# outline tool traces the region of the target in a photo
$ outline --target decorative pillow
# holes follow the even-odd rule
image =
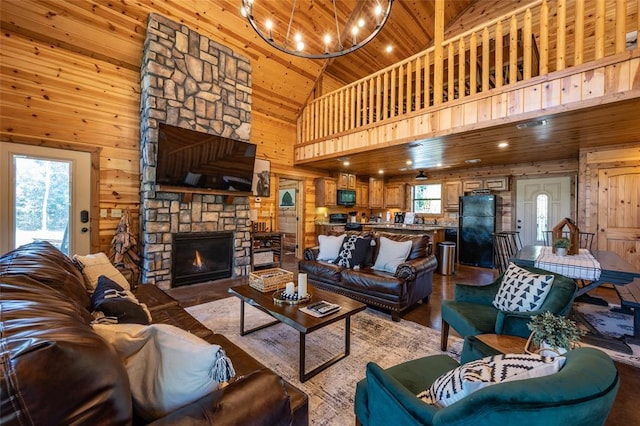
[[[409,254],[412,246],[412,241],[409,240],[400,242],[391,240],[385,237],[380,237],[380,248],[373,269],[393,273],[395,273],[397,266],[404,262]]]
[[[84,278],[87,291],[91,294],[94,292],[97,286],[99,277],[103,275],[114,281],[126,290],[130,290],[130,284],[122,274],[112,265],[107,256],[103,253],[97,253],[84,256],[74,255],[73,259],[79,266]]]
[[[319,253],[317,259],[318,260],[333,262],[337,258],[346,235],[345,234],[338,236],[318,235],[319,247]]]
[[[536,354],[500,354],[467,363],[444,374],[434,381],[430,387],[416,396],[428,404],[432,404],[442,407],[448,406],[485,387],[505,382],[546,376],[558,372],[565,363],[566,357],[546,357]]]
[[[502,311],[525,312],[530,312],[540,309],[550,290],[554,280],[554,276],[550,274],[546,275],[536,274],[519,267],[511,262],[505,273],[501,284],[492,303],[494,307]]]
[[[98,322],[149,324],[151,323],[151,317],[150,313],[145,305],[140,303],[137,299],[130,291],[126,290],[112,280],[105,276],[100,276],[98,280],[98,284],[92,298],[92,314]]]
[[[365,259],[371,243],[371,237],[363,237],[355,235],[349,235],[344,240],[338,256],[335,260],[335,263],[340,266],[348,268],[352,268],[357,265],[359,266],[365,263]]]
[[[151,421],[167,414],[208,394],[219,387],[219,385],[235,376],[233,365],[220,346],[211,344],[188,332],[173,326],[164,324],[155,324],[148,326],[133,324],[93,324],[94,330],[112,345],[123,362],[129,376],[135,411],[146,420]]]

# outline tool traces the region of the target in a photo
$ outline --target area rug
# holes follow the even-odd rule
[[[434,354],[440,354],[440,332],[407,320],[393,322],[389,315],[368,309],[353,316],[351,320],[351,352],[349,356],[303,383],[298,380],[298,361],[299,333],[285,324],[278,324],[245,336],[239,336],[240,300],[232,297],[187,308],[188,312],[213,331],[224,335],[234,343],[307,394],[309,398],[309,415],[311,425],[355,425],[354,400],[356,383],[364,377],[367,362],[372,361],[385,368],[410,360]],[[307,371],[342,351],[344,346],[344,320],[313,332],[306,337]],[[273,319],[257,309],[246,305],[245,327],[250,328],[268,322]],[[459,360],[463,340],[449,336],[449,348],[446,354]]]
[[[640,346],[636,345],[625,344],[623,335],[633,335],[633,316],[615,311],[621,306],[611,304],[607,306],[575,302],[570,317],[583,329],[588,333],[583,339],[584,344],[597,347],[608,353],[614,360],[635,366],[640,368]]]

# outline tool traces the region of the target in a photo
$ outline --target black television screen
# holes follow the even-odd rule
[[[220,190],[251,192],[253,174],[256,152],[256,145],[250,143],[160,123],[159,127],[156,181],[158,185],[193,187]]]

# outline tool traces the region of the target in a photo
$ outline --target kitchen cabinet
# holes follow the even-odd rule
[[[316,207],[328,207],[337,205],[337,180],[333,178],[315,178],[316,196]]]
[[[356,206],[365,208],[369,208],[369,182],[356,182]]]
[[[509,190],[509,177],[499,177],[497,178],[488,178],[484,180],[485,189],[496,191],[505,191]]]
[[[444,211],[459,211],[459,196],[463,195],[462,188],[462,181],[448,181],[443,183],[444,195]]]
[[[284,240],[284,233],[273,232],[265,233],[253,232],[251,235],[251,270],[253,271],[257,269],[278,267],[282,268]]]
[[[485,189],[495,191],[507,191],[509,188],[509,177],[493,177],[491,178],[477,179],[465,180],[463,183],[463,191],[466,192],[476,190]]]
[[[356,190],[356,175],[342,172],[340,172],[338,176],[338,181],[337,183],[338,189],[345,189]]]
[[[402,183],[390,183],[385,185],[384,200],[385,208],[395,208],[404,209],[405,205],[405,192],[406,184]]]
[[[384,183],[382,179],[374,178],[369,178],[369,208],[384,208]]]

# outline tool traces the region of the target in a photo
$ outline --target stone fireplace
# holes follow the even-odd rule
[[[229,234],[232,253],[231,276],[249,275],[250,267],[250,233],[249,200],[247,196],[230,196],[226,194],[179,191],[165,191],[155,183],[156,159],[159,123],[163,122],[172,125],[249,142],[251,122],[251,69],[249,60],[183,25],[156,14],[150,14],[141,69],[140,221],[143,264],[141,268],[141,282],[154,284],[163,289],[170,289],[176,272],[173,260],[176,233],[182,237],[191,233],[222,232]],[[215,275],[206,279],[218,279]]]

